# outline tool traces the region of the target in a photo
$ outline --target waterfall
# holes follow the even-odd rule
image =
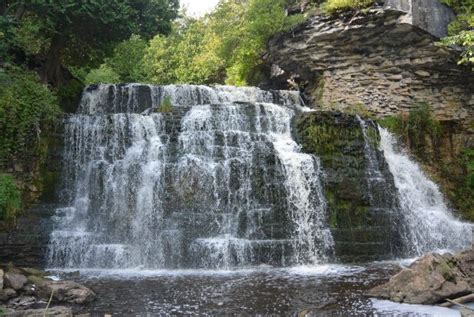
[[[320,181],[321,167],[317,157],[303,153],[291,136],[291,119],[302,108],[299,93],[286,91],[264,91],[256,88],[212,87],[184,85],[180,86],[157,86],[131,84],[89,86],[85,91],[77,114],[65,118],[63,190],[61,194],[65,207],[58,209],[54,218],[55,228],[51,235],[49,247],[49,266],[60,268],[228,268],[264,264],[280,266],[296,264],[325,262],[332,249],[332,237],[326,222],[326,204]],[[156,112],[166,97],[173,105],[171,112]]]
[[[413,161],[407,154],[397,148],[396,140],[392,134],[385,129],[379,128],[381,139],[381,148],[384,152],[385,158],[393,175],[399,198],[400,210],[406,230],[402,230],[404,235],[404,243],[408,247],[410,255],[421,255],[427,252],[442,249],[459,250],[470,247],[472,236],[471,225],[460,221],[455,218],[447,206],[438,188],[422,171],[418,164]]]

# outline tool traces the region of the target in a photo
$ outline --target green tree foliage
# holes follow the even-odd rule
[[[176,17],[179,4],[179,0],[101,0],[87,1],[65,0],[19,0],[6,2],[0,9],[3,21],[1,31],[9,41],[11,46],[22,48],[24,52],[31,53],[44,52],[43,57],[45,61],[40,73],[42,80],[57,86],[63,85],[64,79],[60,68],[61,64],[72,65],[82,65],[101,60],[110,50],[113,45],[127,38],[132,34],[139,34],[146,38],[150,38],[157,33],[168,33],[171,28],[171,21]]]
[[[459,60],[459,64],[474,64],[474,1],[470,0],[443,0],[444,3],[452,8],[457,15],[456,20],[451,23],[448,30],[449,36],[443,39],[441,43],[447,46],[456,46],[461,47],[463,51],[461,55],[461,59]]]
[[[220,43],[220,39],[208,27],[206,21],[188,19],[176,25],[176,28],[170,36],[166,37],[159,35],[150,41],[150,45],[145,56],[145,68],[149,79],[153,82],[164,84],[179,83],[193,83],[197,84],[206,83],[211,83],[219,80],[217,75],[223,67],[224,62],[217,54]]]
[[[0,220],[12,220],[20,209],[21,207],[21,196],[20,192],[15,183],[13,178],[9,175],[4,174],[0,174]]]
[[[83,81],[87,84],[116,83],[120,83],[120,77],[110,66],[106,64],[102,64],[99,68],[91,70],[87,75]]]
[[[267,40],[276,33],[287,30],[302,20],[301,16],[288,17],[285,13],[286,0],[222,0],[214,12],[198,20],[189,19],[176,23],[171,35],[167,37],[159,35],[152,40],[145,56],[145,68],[150,80],[157,83],[225,83],[239,85],[254,84],[262,80],[264,63],[262,57],[266,47]]]
[[[0,160],[9,160],[25,151],[31,151],[36,147],[41,131],[54,122],[59,113],[59,109],[56,96],[41,82],[36,74],[17,67],[11,67],[7,70],[0,68]]]
[[[105,62],[119,77],[121,82],[137,82],[145,80],[144,67],[144,55],[148,45],[144,39],[138,35],[132,35],[130,39],[122,42],[115,47],[113,55],[105,60]]]

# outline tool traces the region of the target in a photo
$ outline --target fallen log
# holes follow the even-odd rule
[[[474,312],[474,309],[468,306],[455,302],[449,299],[446,299],[446,300],[454,305],[459,306],[464,309],[471,312]]]
[[[470,294],[465,296],[450,300],[446,300],[448,301],[439,305],[439,306],[444,307],[451,307],[457,304],[463,304],[467,303],[474,302],[474,294]]]

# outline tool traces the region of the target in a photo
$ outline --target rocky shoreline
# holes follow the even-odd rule
[[[73,316],[72,306],[87,304],[94,300],[96,296],[94,292],[86,287],[75,282],[64,280],[57,280],[53,277],[49,276],[47,272],[31,268],[16,267],[12,265],[0,266],[0,315],[7,316]]]
[[[465,299],[468,302],[474,301],[474,296],[469,296],[474,293],[474,249],[470,249],[456,254],[444,254],[430,253],[412,263],[409,267],[405,268],[395,275],[391,277],[387,283],[374,287],[368,292],[368,296],[389,300],[401,303],[435,305],[449,306],[455,303],[462,303]],[[463,301],[458,301],[461,297]]]

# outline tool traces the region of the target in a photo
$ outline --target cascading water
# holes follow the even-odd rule
[[[381,139],[381,148],[384,152],[385,158],[393,175],[398,194],[403,224],[406,228],[403,232],[404,244],[409,248],[409,254],[418,256],[430,251],[442,249],[459,250],[470,247],[472,238],[471,225],[455,219],[446,204],[437,186],[425,176],[418,164],[411,160],[407,154],[397,149],[397,142],[393,135],[385,129],[379,128]]]
[[[85,92],[78,113],[65,120],[65,135],[63,197],[68,207],[58,209],[49,247],[49,263],[50,267],[83,268],[221,268],[260,264],[283,265],[321,262],[332,249],[332,236],[326,224],[326,206],[319,179],[320,165],[317,158],[300,152],[299,147],[291,137],[290,122],[296,111],[301,108],[298,92],[268,92],[253,88],[187,86],[152,86],[131,84],[90,86]],[[167,96],[173,105],[170,113],[157,113],[156,109]]]

